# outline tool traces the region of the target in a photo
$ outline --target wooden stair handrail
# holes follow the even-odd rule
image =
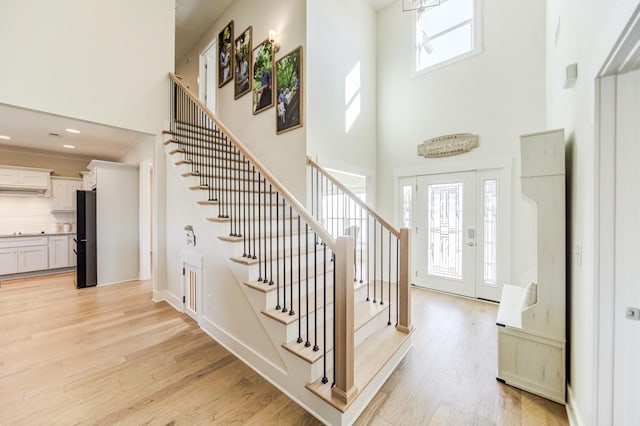
[[[400,231],[379,215],[350,190],[332,176],[321,166],[310,157],[307,155],[307,164],[315,168],[322,173],[324,177],[330,181],[345,193],[357,204],[365,210],[376,220],[384,226],[391,233],[398,238],[400,238]]]
[[[239,140],[229,129],[224,126],[210,110],[196,97],[189,90],[174,73],[169,73],[170,79],[184,91],[187,95],[215,124],[218,129],[225,135],[271,184],[278,193],[294,208],[310,227],[329,248],[335,252],[336,246],[336,241],[324,228],[290,192],[285,187],[275,176],[270,173],[267,169]]]

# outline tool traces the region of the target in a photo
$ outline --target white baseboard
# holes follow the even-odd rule
[[[583,426],[587,425],[583,422],[583,418],[580,413],[579,406],[578,406],[573,394],[572,388],[569,385],[567,388],[567,400],[566,409],[569,422],[569,426]]]
[[[180,298],[176,296],[172,293],[167,290],[161,290],[153,292],[152,300],[157,303],[158,302],[164,301],[171,305],[175,309],[179,312],[183,312],[183,307]]]
[[[203,316],[200,326],[210,337],[239,359],[245,364],[287,396],[303,408],[325,424],[331,424],[332,422],[327,420],[325,416],[320,415],[317,411],[311,408],[281,385],[272,375],[278,376],[285,381],[288,373],[266,359],[260,354],[256,352],[216,325],[209,319]]]

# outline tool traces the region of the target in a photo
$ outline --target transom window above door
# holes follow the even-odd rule
[[[481,4],[480,0],[447,0],[441,2],[438,6],[426,8],[416,13],[416,71],[427,70],[439,65],[444,65],[480,52],[480,35],[479,16]]]

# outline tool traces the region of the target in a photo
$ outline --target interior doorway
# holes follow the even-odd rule
[[[216,99],[217,77],[217,71],[216,60],[217,56],[216,49],[217,44],[215,40],[207,46],[200,56],[199,87],[199,98],[212,112],[216,112]]]
[[[596,415],[598,424],[633,424],[640,416],[640,407],[637,403],[640,397],[640,371],[636,367],[637,355],[640,351],[640,322],[635,314],[629,314],[629,308],[640,308],[640,288],[637,281],[637,261],[640,256],[640,249],[637,243],[640,238],[640,229],[637,224],[640,216],[640,199],[637,184],[640,179],[640,171],[637,166],[640,159],[640,146],[637,142],[640,138],[640,10],[636,10],[623,35],[611,51],[596,82],[597,127],[596,164],[597,187],[595,200],[596,214],[596,294],[594,294],[597,331],[595,342],[594,368],[596,373],[594,400],[598,402]]]
[[[487,169],[425,175],[400,179],[401,216],[402,226],[412,229],[413,248],[412,253],[413,283],[418,286],[474,298],[499,301],[505,277],[503,263],[509,262],[504,257],[508,225],[504,208],[508,198],[503,187],[503,169]]]

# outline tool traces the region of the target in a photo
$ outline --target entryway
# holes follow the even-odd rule
[[[413,245],[414,285],[469,297],[499,301],[501,290],[500,254],[504,249],[502,242],[506,236],[501,222],[504,215],[502,207],[501,182],[502,169],[487,169],[425,175],[400,179],[404,219],[410,217],[413,224],[409,225],[413,231]],[[407,200],[408,192],[416,192]]]

